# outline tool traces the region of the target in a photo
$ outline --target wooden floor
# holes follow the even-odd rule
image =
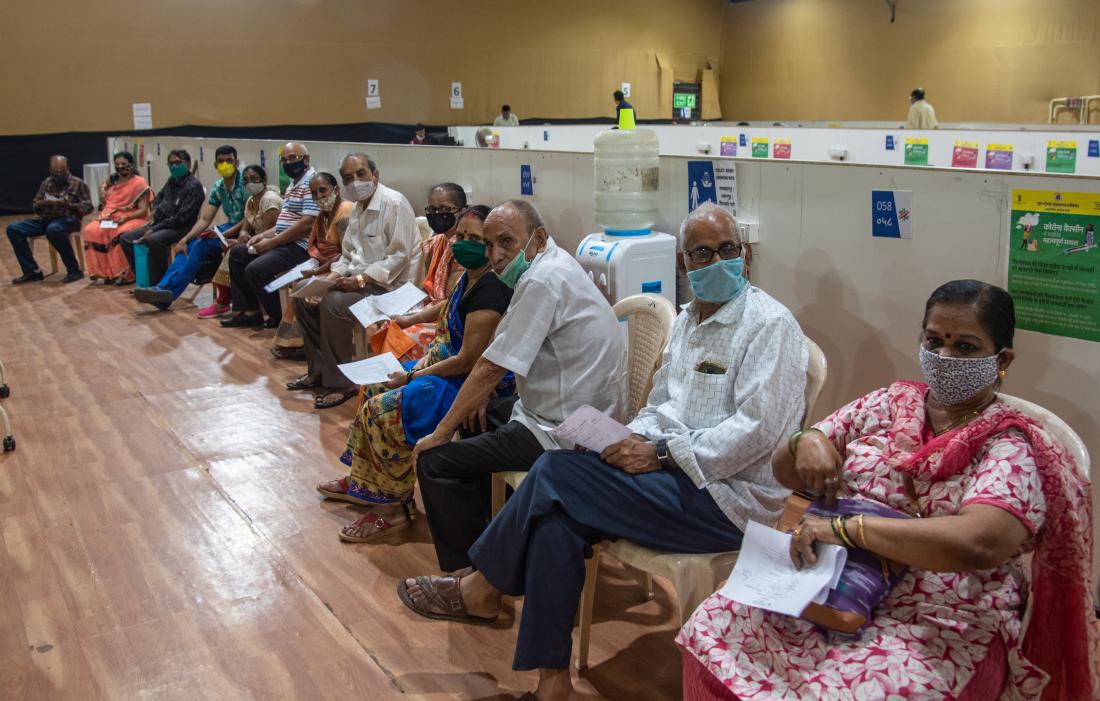
[[[534,686],[535,675],[511,671],[517,602],[509,601],[503,619],[488,629],[433,622],[408,614],[394,594],[398,577],[435,571],[436,564],[424,518],[409,531],[373,545],[342,545],[334,534],[357,513],[352,508],[321,502],[312,485],[341,473],[338,458],[353,411],[351,405],[316,413],[307,397],[282,388],[303,366],[270,358],[271,331],[222,330],[215,321],[199,320],[184,299],[168,313],[148,312],[123,289],[60,284],[60,276],[14,288],[7,282],[19,273],[6,239],[0,246],[0,360],[5,364],[12,396],[1,402],[12,418],[18,448],[0,459],[0,699],[511,699]],[[590,668],[579,682],[583,699],[679,699],[680,655],[672,642],[679,618],[666,586],[648,603],[631,575],[605,560],[598,590]],[[46,243],[34,246],[40,265],[49,270]]]

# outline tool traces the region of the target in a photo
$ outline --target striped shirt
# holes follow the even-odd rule
[[[275,225],[275,233],[279,234],[289,228],[304,216],[318,216],[319,208],[312,198],[309,186],[312,179],[317,173],[312,167],[303,174],[299,180],[290,184],[284,194],[284,201]],[[308,248],[308,237],[304,237],[295,242],[303,248]]]

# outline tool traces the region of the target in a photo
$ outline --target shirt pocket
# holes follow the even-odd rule
[[[729,372],[722,374],[710,374],[691,370],[685,394],[681,397],[683,422],[691,429],[705,429],[714,427],[733,413],[728,408],[732,402],[732,376]]]

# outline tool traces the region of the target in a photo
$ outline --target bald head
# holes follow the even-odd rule
[[[530,260],[544,247],[549,236],[543,219],[535,207],[528,202],[521,200],[509,200],[495,207],[489,214],[484,223],[483,236],[487,244],[487,251],[494,269],[498,273],[502,272],[517,255],[524,255]],[[535,243],[531,245],[531,239],[536,239]]]
[[[52,155],[49,161],[49,171],[51,175],[61,176],[69,174],[69,162],[66,156],[60,155]]]
[[[741,240],[738,232],[736,219],[725,209],[711,202],[705,202],[690,213],[681,225],[679,240],[682,250],[689,252],[700,245],[699,239],[705,238],[709,240],[730,241],[740,244]]]
[[[283,151],[284,156],[288,154],[299,157],[308,157],[309,153],[305,145],[297,142],[289,142],[284,145]]]

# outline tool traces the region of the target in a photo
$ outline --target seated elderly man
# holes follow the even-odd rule
[[[63,280],[64,284],[74,282],[84,277],[73,251],[69,234],[80,229],[81,219],[94,209],[88,185],[82,180],[71,174],[67,157],[55,154],[49,160],[49,175],[41,184],[32,201],[32,210],[36,216],[7,226],[7,235],[22,271],[22,275],[12,280],[12,285],[44,280],[44,275],[34,258],[30,242],[31,238],[44,235],[56,251],[66,267],[67,273]]]
[[[514,295],[493,339],[464,382],[451,407],[434,432],[417,443],[414,452],[422,496],[441,570],[454,571],[470,565],[468,551],[491,518],[491,473],[528,470],[547,449],[561,447],[549,432],[583,404],[615,416],[621,407],[625,355],[618,324],[609,304],[568,251],[555,246],[539,213],[526,201],[508,201],[491,211],[482,230],[491,263],[504,284],[514,288]],[[515,374],[518,398],[487,400],[508,371]],[[500,427],[454,443],[450,440],[466,419],[468,425]],[[400,586],[405,602],[429,613],[435,609],[418,594],[413,601]]]
[[[339,166],[345,199],[354,203],[341,244],[341,256],[332,262],[327,278],[335,284],[320,299],[294,298],[295,312],[302,331],[308,366],[307,373],[286,385],[290,390],[315,389],[317,394],[313,407],[320,409],[336,407],[357,394],[357,388],[337,366],[351,361],[354,351],[354,330],[361,324],[348,309],[366,296],[385,293],[415,279],[420,263],[420,236],[414,209],[403,194],[380,183],[378,169],[374,161],[363,153],[346,155]]]
[[[602,452],[553,451],[539,459],[524,482],[468,552],[475,571],[452,577],[421,577],[401,582],[407,605],[425,616],[480,623],[492,622],[500,612],[502,595],[525,596],[513,667],[518,670],[540,669],[538,699],[566,699],[573,690],[568,669],[574,616],[584,579],[584,559],[591,555],[591,545],[607,539],[627,538],[649,548],[677,552],[716,552],[738,549],[747,520],[774,522],[786,493],[774,479],[768,460],[775,446],[801,423],[807,361],[804,338],[797,322],[785,307],[743,278],[742,245],[732,216],[717,206],[705,204],[690,215],[681,228],[680,266],[684,266],[696,298],[677,318],[663,363],[656,375],[648,403],[629,425],[633,435]]]

